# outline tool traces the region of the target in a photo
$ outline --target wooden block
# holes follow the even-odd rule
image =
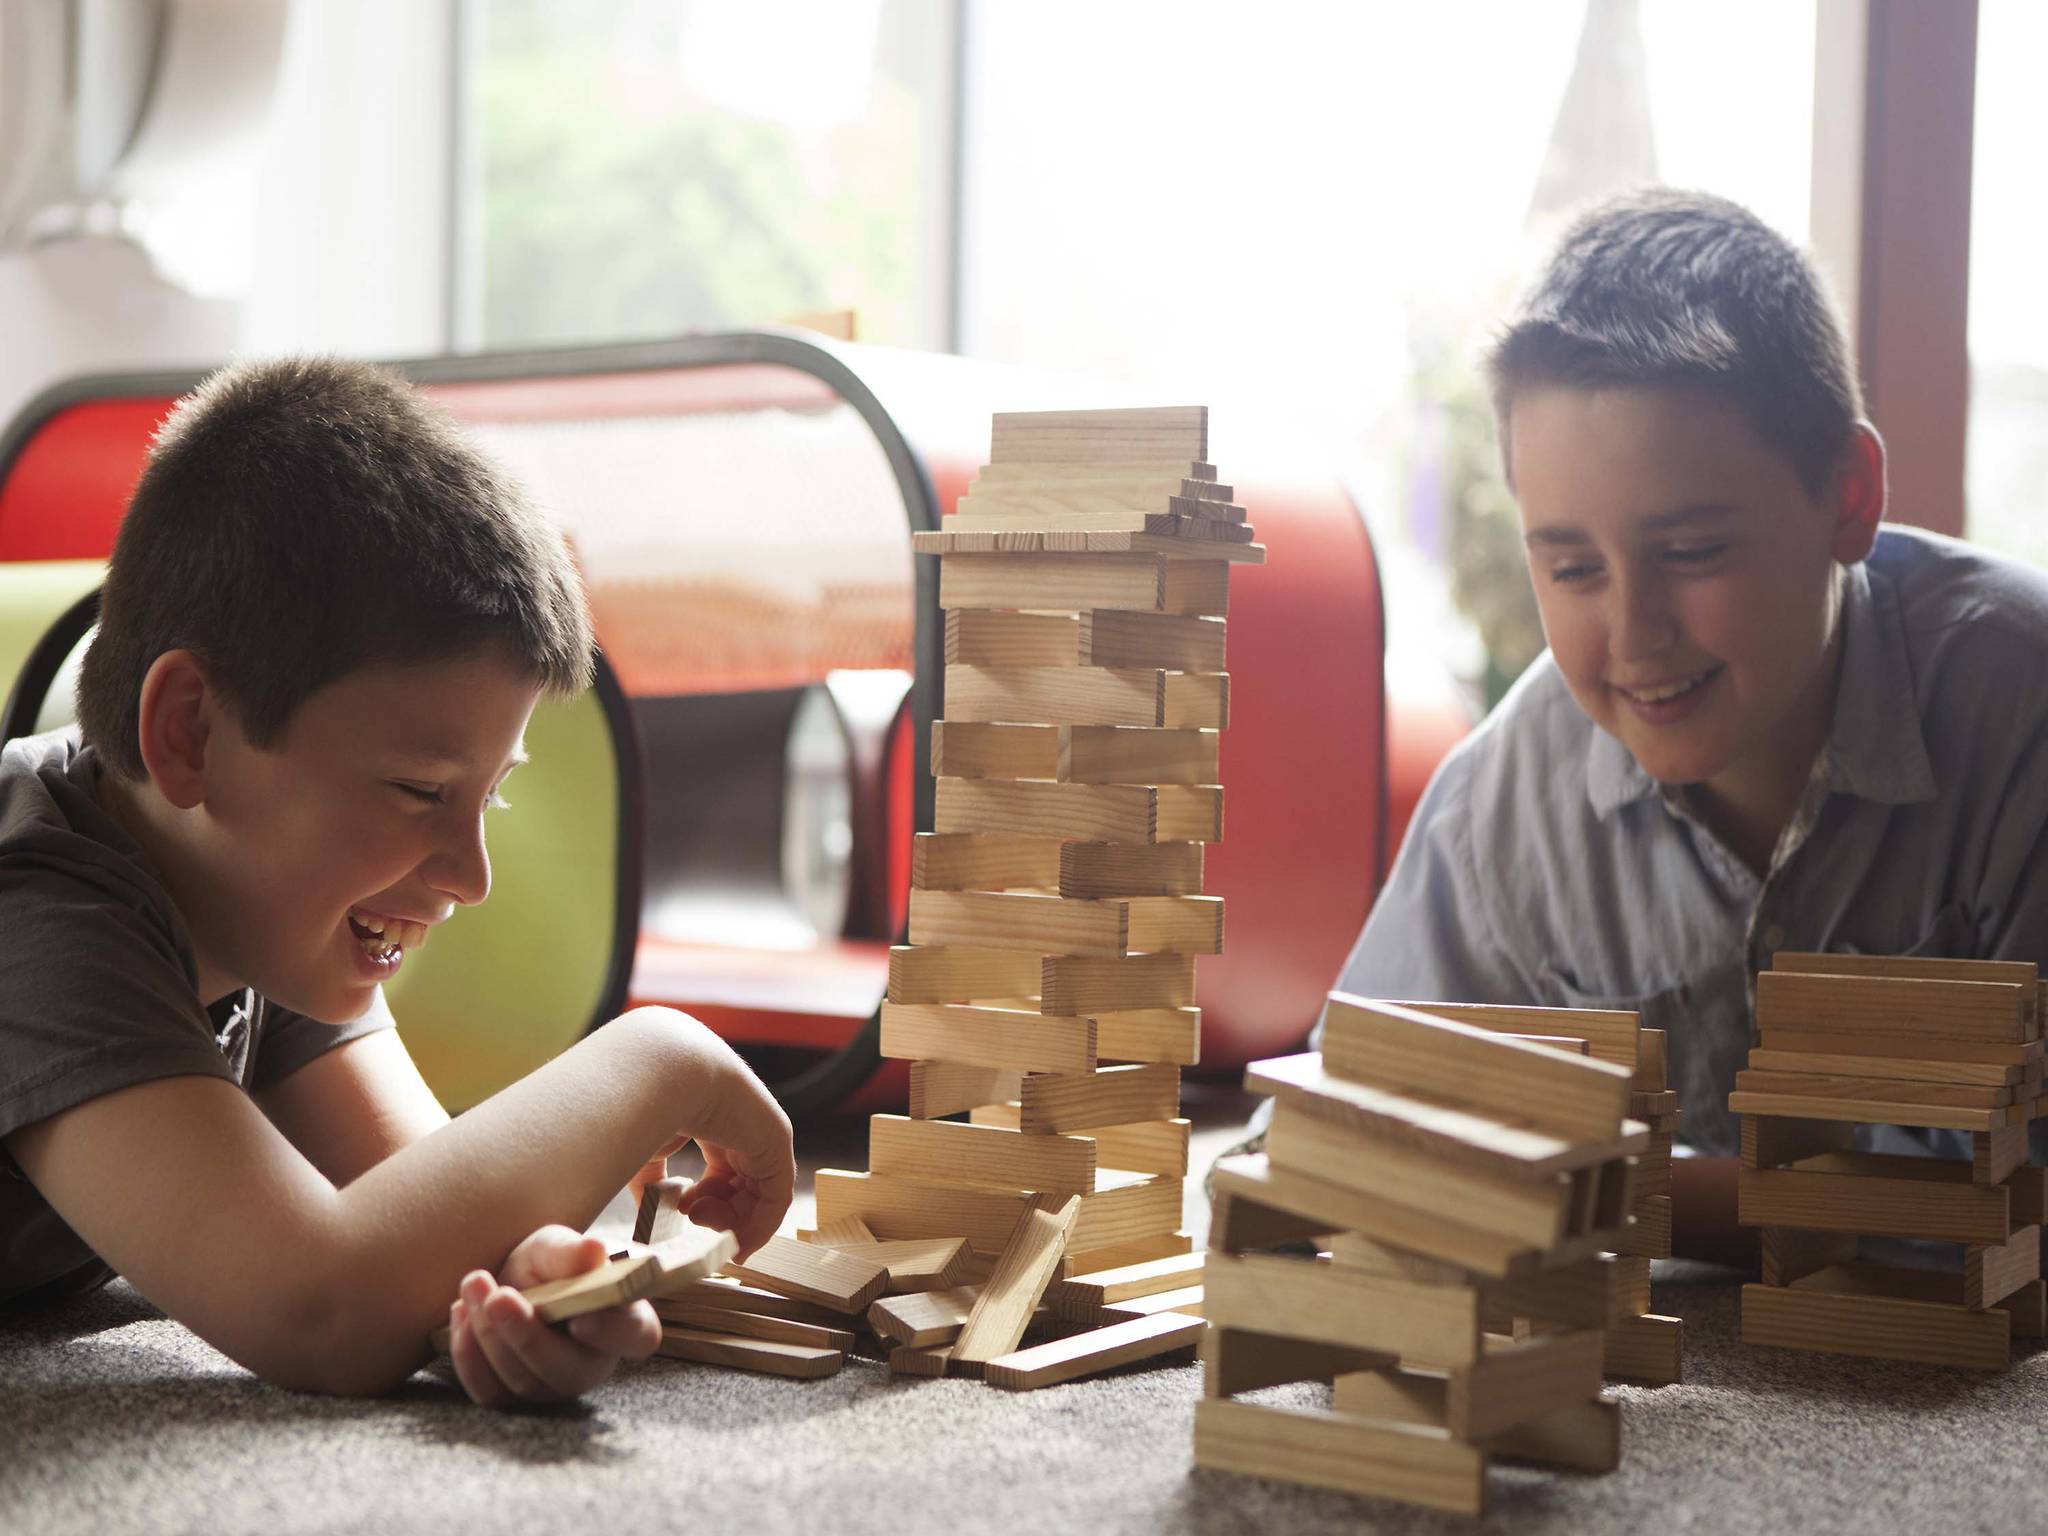
[[[1052,777],[1076,783],[1213,785],[1219,783],[1219,730],[1208,729],[1075,724],[1056,727],[1015,727],[1011,729],[1057,730],[1053,771],[1045,774],[1011,775],[1007,777]]]
[[[914,554],[944,556],[1002,554],[1011,559],[1033,553],[1056,556],[1163,556],[1170,565],[1236,561],[1263,565],[1268,555],[1264,546],[1255,542],[1233,542],[1244,535],[1232,530],[1219,531],[1214,524],[1192,528],[1180,519],[1147,520],[1146,531],[1075,529],[949,529],[912,533],[911,543]],[[1059,601],[1043,600],[1034,606],[1069,609],[1119,606],[1115,603],[1076,601],[1069,587]],[[1210,612],[1214,609],[1189,609],[1169,604],[1165,612]],[[954,605],[967,607],[1016,606],[978,601]]]
[[[1221,617],[1227,613],[1228,600],[1229,564],[1221,561],[1182,559],[1165,559],[1157,610],[1177,614]],[[1111,604],[1090,604],[1096,608],[1108,608]],[[1138,604],[1124,604],[1125,608],[1136,609]]]
[[[1211,1251],[1230,1253],[1266,1249],[1299,1242],[1313,1242],[1342,1223],[1297,1215],[1240,1193],[1218,1190],[1213,1197],[1208,1241]]]
[[[1082,665],[1134,668],[1154,668],[1179,672],[1220,673],[1226,666],[1226,622],[1218,619],[1177,615],[1110,610],[1088,611],[1079,616],[1079,660]]]
[[[1196,1465],[1475,1515],[1484,1510],[1486,1453],[1452,1439],[1445,1431],[1383,1423],[1322,1410],[1285,1408],[1217,1399],[1196,1405],[1194,1460]]]
[[[1040,989],[1043,1010],[1050,1015],[1075,1015],[1180,1008],[1194,1001],[1194,966],[1192,957],[1170,954],[1089,957],[1049,953],[1041,958]],[[1046,1067],[1034,1070],[1082,1070],[1087,1068]]]
[[[1307,1260],[1260,1255],[1211,1254],[1203,1279],[1206,1315],[1217,1327],[1238,1328],[1398,1356],[1405,1361],[1442,1365],[1466,1364],[1477,1358],[1479,1347],[1479,1294],[1477,1289],[1428,1285]]]
[[[1210,483],[1185,479],[1093,480],[1046,481],[1002,480],[973,484],[945,520],[945,531],[1078,531],[1169,532],[1248,540],[1253,536],[1245,508],[1202,492],[1219,488]]]
[[[1099,1061],[1193,1066],[1200,1061],[1200,1010],[1192,1007],[1104,1011],[1095,1014]]]
[[[1081,1202],[1078,1196],[1053,1197],[1035,1195],[949,1351],[949,1365],[954,1362],[986,1362],[1017,1350],[1031,1316],[1037,1309],[1078,1220]]]
[[[946,1375],[948,1349],[944,1344],[932,1347],[918,1347],[899,1345],[892,1349],[888,1358],[888,1366],[891,1376],[904,1376],[916,1378],[939,1378]]]
[[[1189,1171],[1191,1132],[1191,1122],[1183,1117],[1169,1120],[1096,1127],[1082,1134],[1095,1141],[1098,1166],[1150,1174],[1166,1174],[1183,1178]]]
[[[1445,1003],[1430,1001],[1402,1001],[1400,1006],[1435,1017],[1501,1034],[1571,1037],[1583,1040],[1594,1058],[1636,1070],[1641,1052],[1639,1014],[1629,1010],[1599,1010]],[[1654,1088],[1666,1086],[1660,1077]]]
[[[1019,1127],[1028,1134],[1045,1135],[1138,1121],[1168,1119],[1178,1113],[1180,1090],[1180,1068],[1169,1063],[1108,1067],[1091,1073],[1033,1074],[1022,1078]]]
[[[1632,1085],[1634,1089],[1646,1091],[1662,1091],[1668,1087],[1668,1045],[1666,1031],[1644,1029],[1638,1031],[1638,1058]]]
[[[682,1235],[669,1242],[625,1258],[611,1260],[581,1275],[528,1287],[522,1292],[543,1322],[555,1323],[646,1297],[667,1296],[725,1265],[737,1248],[733,1234],[687,1225]]]
[[[1872,1057],[1880,1064],[1887,1058],[1925,1059],[1929,1042],[1910,1036],[1860,1036],[1800,1029],[1768,1028],[1761,1033],[1761,1046],[1767,1050],[1796,1053]],[[1985,1042],[1944,1038],[1941,1042],[1941,1057],[1952,1062],[2021,1066],[2043,1059],[2043,1045],[2040,1040],[2017,1044]]]
[[[1184,612],[1224,612],[1220,605],[1189,608],[1172,602],[1168,590],[1169,567],[1180,564],[1149,553],[1015,554],[948,553],[940,564],[940,608],[945,609],[1045,609],[1075,611],[1090,609]]]
[[[1009,835],[917,834],[913,847],[912,886],[915,890],[949,892],[1024,889],[1048,890],[1058,884],[1060,843],[1055,839]]]
[[[939,1061],[913,1061],[910,1066],[908,1104],[912,1118],[929,1119],[952,1115],[988,1102],[1000,1102],[1016,1095],[1025,1076],[1015,1069],[966,1065]]]
[[[1652,1310],[1651,1285],[1651,1260],[1643,1257],[1617,1256],[1612,1260],[1613,1301],[1616,1315],[1645,1315]],[[1611,1318],[1590,1326],[1603,1326]]]
[[[1140,952],[1212,955],[1222,953],[1224,928],[1224,903],[1222,897],[1192,895],[1188,896],[1145,896],[1122,898],[1115,902],[1127,912],[1127,936],[1130,949]]]
[[[1172,1232],[1120,1243],[1083,1249],[1070,1246],[1067,1255],[1068,1274],[1092,1273],[1189,1253],[1193,1247],[1192,1238],[1186,1232]]]
[[[1646,1122],[1675,1114],[1679,1109],[1677,1092],[1666,1089],[1655,1093],[1632,1089],[1628,1111],[1628,1117]]]
[[[1246,1069],[1245,1086],[1254,1093],[1269,1094],[1301,1112],[1364,1135],[1467,1168],[1509,1178],[1535,1178],[1648,1150],[1648,1133],[1639,1130],[1605,1143],[1568,1139],[1529,1126],[1388,1091],[1326,1072],[1319,1053],[1305,1053],[1254,1062]]]
[[[674,1290],[666,1300],[656,1300],[656,1309],[669,1304],[704,1310],[715,1310],[784,1319],[823,1328],[844,1330],[847,1320],[841,1312],[729,1279],[714,1276],[700,1279]]]
[[[1682,1380],[1683,1321],[1675,1317],[1650,1314],[1618,1317],[1604,1332],[1605,1374],[1659,1384],[1672,1384]]]
[[[1853,1126],[1837,1122],[1805,1120],[1774,1116],[1745,1116],[1740,1131],[1740,1165],[1746,1169],[1778,1167],[1809,1156],[1853,1148],[1854,1138]]]
[[[1778,1286],[1789,1285],[1805,1276],[1855,1259],[1858,1245],[1855,1234],[1813,1232],[1765,1225],[1760,1232],[1761,1272],[1763,1284]]]
[[[1597,1397],[1601,1388],[1605,1341],[1601,1332],[1589,1329],[1557,1334],[1520,1343],[1492,1344],[1476,1361],[1449,1371],[1446,1407],[1447,1427],[1453,1436],[1467,1442],[1489,1439],[1543,1414]]]
[[[2048,1286],[2039,1278],[2024,1285],[1995,1307],[2005,1311],[2012,1318],[2011,1331],[2014,1338],[2040,1339],[2048,1336]]]
[[[670,1326],[664,1328],[656,1353],[661,1356],[801,1379],[815,1379],[836,1373],[845,1364],[843,1351]]]
[[[1154,669],[1070,668],[987,668],[956,664],[946,668],[944,685],[947,720],[1161,727],[1168,725],[1167,680],[1170,674]],[[1204,725],[1217,722],[1195,721],[1186,723]]]
[[[642,1244],[665,1243],[683,1235],[690,1224],[680,1211],[680,1203],[695,1181],[678,1178],[664,1178],[649,1183],[643,1188],[632,1241]]]
[[[729,1262],[725,1271],[743,1282],[846,1313],[860,1313],[882,1293],[888,1279],[884,1267],[829,1249],[799,1243],[791,1238],[773,1236],[743,1262]],[[821,1217],[821,1222],[844,1219],[850,1212],[830,1218]]]
[[[1071,1274],[1068,1278],[1051,1283],[1045,1301],[1058,1312],[1064,1304],[1093,1308],[1200,1284],[1206,1263],[1206,1253],[1191,1252],[1105,1270]]]
[[[1973,1136],[1973,1179],[1980,1184],[2001,1184],[2025,1162],[2028,1154],[2028,1138],[2025,1126],[2021,1124],[1988,1129]]]
[[[844,1251],[850,1245],[872,1244],[876,1241],[875,1234],[858,1218],[849,1216],[840,1218],[815,1229],[808,1240],[816,1244]]]
[[[1736,1073],[1736,1088],[1753,1100],[1764,1095],[1842,1100],[1876,1100],[1888,1105],[1905,1104],[1954,1107],[1995,1108],[2011,1104],[2016,1093],[2012,1087],[1870,1078],[1832,1074],[1758,1069],[1754,1067]]]
[[[1738,1220],[1745,1225],[1986,1244],[2004,1243],[2012,1234],[2009,1191],[2001,1186],[1984,1186],[1971,1183],[1965,1165],[1939,1160],[1841,1152],[1823,1154],[1775,1169],[1740,1169],[1738,1176]]]
[[[909,1294],[949,1288],[965,1282],[971,1248],[964,1239],[900,1239],[848,1244],[841,1251],[884,1267],[889,1274],[884,1294]]]
[[[1619,1467],[1621,1452],[1621,1404],[1615,1399],[1603,1396],[1559,1407],[1519,1425],[1489,1442],[1487,1448],[1496,1455],[1591,1472],[1607,1472]]]
[[[1021,949],[1041,953],[1118,958],[1133,950],[1150,954],[1217,954],[1222,948],[1223,904],[1221,897],[1173,896],[1077,900],[1039,892],[912,889],[909,934],[912,944]]]
[[[766,1315],[728,1310],[715,1306],[670,1300],[651,1303],[662,1324],[715,1335],[750,1338],[820,1350],[848,1351],[854,1347],[854,1333],[842,1327],[828,1327]]]
[[[991,430],[991,462],[1007,464],[1054,462],[1100,464],[1185,459],[1199,461],[1207,458],[1208,410],[1205,406],[995,413]]]
[[[1539,1250],[1555,1245],[1565,1234],[1570,1192],[1569,1177],[1555,1174],[1534,1178],[1504,1178],[1418,1154],[1301,1112],[1293,1103],[1277,1103],[1268,1131],[1265,1148],[1273,1166],[1411,1207],[1423,1215],[1455,1210],[1461,1225]]]
[[[1394,1364],[1395,1357],[1384,1352],[1355,1350],[1311,1341],[1211,1325],[1198,1346],[1205,1374],[1204,1395],[1210,1398],[1223,1398],[1271,1386],[1303,1381],[1330,1381],[1350,1372],[1360,1372]]]
[[[1419,1094],[1484,1111],[1497,1111],[1563,1137],[1610,1141],[1618,1138],[1633,1074],[1624,1067],[1498,1037],[1486,1030],[1391,1005],[1332,993],[1324,1014],[1324,1066],[1334,1074],[1398,1093]]]
[[[1103,1304],[1092,1309],[1092,1315],[1080,1319],[1091,1325],[1101,1325],[1169,1312],[1198,1317],[1206,1316],[1205,1287],[1198,1284],[1144,1296],[1127,1298],[1120,1302]]]
[[[1040,968],[1038,956],[1011,949],[893,946],[889,954],[889,1000],[901,1004],[959,1003],[1033,996],[1039,988]]]
[[[2048,1169],[2035,1165],[2026,1165],[2015,1169],[2004,1182],[2011,1195],[2013,1221],[2015,1225],[2048,1225]],[[1977,1173],[1973,1162],[1972,1175],[1973,1181]]]
[[[1638,1203],[1632,1210],[1632,1224],[1620,1239],[1615,1251],[1623,1255],[1656,1258],[1670,1257],[1672,1253],[1671,1197],[1653,1197]]]
[[[1049,782],[958,779],[939,779],[936,789],[936,827],[939,832],[996,833],[1130,843],[1185,840],[1158,837],[1159,790],[1153,786],[1073,784]]]
[[[1229,673],[1164,672],[1163,677],[1162,715],[1157,723],[1168,728],[1185,729],[1224,729],[1229,725]]]
[[[957,608],[945,613],[944,662],[995,667],[1025,666],[1073,666],[1081,664],[1081,619],[1071,616]],[[936,746],[933,752],[935,773],[937,756]]]
[[[2018,1064],[2009,1064],[1777,1050],[1759,1048],[1750,1051],[1750,1068],[1780,1073],[1811,1073],[1863,1078],[1878,1082],[1897,1080],[1922,1084],[1972,1084],[1992,1087],[2018,1085],[2026,1069]]]
[[[1790,1287],[1743,1286],[1740,1336],[1746,1345],[1778,1347],[1989,1370],[2009,1369],[2012,1316],[1996,1308],[1976,1312],[1954,1303],[1925,1301],[1839,1288],[1851,1265],[1819,1272]]]
[[[870,1167],[874,1173],[937,1182],[1074,1194],[1090,1193],[1095,1187],[1097,1148],[1092,1139],[1051,1135],[1032,1135],[988,1125],[877,1115],[870,1120]]]
[[[1197,494],[1217,496],[1227,500],[1233,494],[1230,488],[1216,484],[1216,466],[1206,462],[1168,459],[1137,464],[1121,461],[1112,467],[1086,462],[1026,461],[984,464],[975,483],[1006,486],[1013,483],[1035,484],[1061,480],[1092,480],[1146,478],[1190,479],[1203,487]]]
[[[1976,1310],[1997,1304],[2030,1282],[2040,1279],[2041,1227],[2035,1225],[2017,1228],[2006,1243],[1998,1245],[1971,1245],[1965,1249],[1963,1304]]]
[[[1124,844],[1096,842],[1068,842],[1060,845],[1056,885],[1059,895],[1072,898],[1199,894],[1203,876],[1203,846],[1199,843]]]
[[[957,719],[933,721],[931,747],[931,771],[936,778],[1011,780],[1052,780],[1059,776],[1060,726],[994,722]]]
[[[1159,842],[1217,843],[1223,840],[1223,792],[1220,786],[1208,785],[1162,784],[1156,788],[1157,803],[1154,837]]]
[[[1902,1102],[1738,1092],[1729,1095],[1728,1109],[1737,1114],[1832,1120],[1847,1123],[1867,1123],[1980,1131],[1996,1129],[2008,1124],[2009,1109],[1970,1109]]]
[[[1028,1390],[1069,1381],[1138,1361],[1191,1350],[1197,1346],[1205,1328],[1203,1320],[1166,1312],[1152,1317],[1115,1324],[1001,1356],[988,1361],[983,1377],[990,1385],[1009,1390]]]
[[[934,1291],[884,1297],[871,1304],[867,1314],[870,1327],[881,1337],[917,1349],[951,1342],[965,1323],[982,1291],[977,1284]]]
[[[1023,1190],[984,1190],[883,1175],[825,1169],[818,1172],[815,1183],[820,1220],[846,1214],[860,1215],[883,1239],[962,1237],[978,1248],[995,1250],[1004,1247],[1030,1199]],[[1080,1252],[1175,1232],[1181,1217],[1181,1181],[1167,1177],[1115,1176],[1098,1175],[1098,1190],[1082,1198],[1082,1207],[1072,1246]]]
[[[1782,951],[1773,956],[1772,970],[1810,973],[1962,981],[2002,982],[2023,987],[2022,1006],[2033,1007],[2035,1003],[2025,994],[2038,992],[2039,972],[2036,962],[1996,961],[1919,956],[1868,956]]]
[[[1757,1017],[1761,1028],[1926,1040],[1930,1037],[1994,1043],[2018,1043],[2039,1038],[2039,1022],[2031,1018],[2030,988],[2011,983],[1938,980],[1867,975],[1818,975],[1772,969],[1757,976]]]
[[[1059,1072],[1092,1070],[1096,1059],[1096,1027],[1093,1019],[963,1005],[908,1005],[885,1002],[881,1009],[880,1054],[893,1059],[934,1059],[976,1066]]]

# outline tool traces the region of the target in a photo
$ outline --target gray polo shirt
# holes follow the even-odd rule
[[[97,755],[71,729],[9,743],[0,753],[0,1139],[86,1101],[148,1080],[184,1074],[220,1077],[253,1092],[279,1081],[324,1052],[393,1022],[381,996],[364,1018],[337,1028],[272,1005],[248,990],[203,1007],[187,925],[140,850],[97,801]],[[31,1292],[60,1294],[102,1283],[111,1273],[67,1226],[0,1147],[0,1305]]]
[[[1577,706],[1547,653],[1436,772],[1394,869],[1340,977],[1343,990],[1389,998],[1640,1010],[1644,1026],[1667,1030],[1686,1143],[1703,1155],[1732,1155],[1739,1130],[1725,1103],[1752,1039],[1754,973],[1778,950],[2048,960],[2048,578],[2031,568],[1918,530],[1884,528],[1869,560],[1845,571],[1841,672],[1832,727],[1803,802],[1761,879]]]

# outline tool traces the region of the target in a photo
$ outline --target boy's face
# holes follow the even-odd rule
[[[1860,434],[1845,459],[1851,491],[1815,499],[1785,457],[1762,440],[1738,406],[1714,395],[1678,389],[1587,390],[1549,386],[1514,398],[1507,427],[1509,459],[1535,591],[1547,639],[1571,694],[1594,722],[1625,745],[1646,773],[1661,782],[1783,794],[1786,774],[1802,777],[1824,738],[1832,684],[1827,665],[1837,603],[1833,568],[1868,554],[1883,500],[1881,449]],[[1865,494],[1875,453],[1875,507]]]
[[[459,906],[483,901],[491,884],[483,817],[505,775],[523,758],[520,743],[539,690],[492,651],[438,662],[362,669],[305,699],[271,748],[257,749],[228,721],[209,742],[205,768],[206,875],[202,891],[182,893],[203,964],[277,1003],[330,1023],[354,1019],[371,1005],[375,988],[403,965],[403,949]],[[381,939],[360,923],[383,924]]]

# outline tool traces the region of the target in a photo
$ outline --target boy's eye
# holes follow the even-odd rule
[[[1596,573],[1597,569],[1593,564],[1578,563],[1553,567],[1550,572],[1550,578],[1555,584],[1570,585],[1586,581]]]
[[[1681,564],[1700,564],[1711,560],[1724,552],[1727,547],[1725,541],[1705,544],[1668,547],[1664,552],[1666,560]]]
[[[432,804],[441,804],[443,798],[441,792],[437,789],[399,781],[393,781],[393,786],[409,797],[422,802]]]

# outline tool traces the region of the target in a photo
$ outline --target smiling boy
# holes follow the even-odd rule
[[[452,1324],[454,1368],[470,1396],[489,1405],[573,1397],[656,1344],[659,1327],[645,1302],[546,1328],[517,1288],[594,1267],[605,1253],[580,1231],[653,1160],[695,1138],[709,1163],[690,1213],[758,1247],[785,1214],[794,1184],[789,1122],[757,1079],[715,1036],[682,1015],[650,1008],[615,1021],[452,1123],[410,1063],[380,988],[436,926],[489,893],[485,825],[538,699],[586,686],[592,641],[581,589],[562,539],[449,423],[389,373],[339,361],[290,361],[223,370],[180,404],[159,434],[120,531],[79,689],[80,728],[9,744],[0,761],[0,1306],[65,1295],[119,1272],[149,1299],[247,1368],[281,1384],[347,1392],[385,1391],[424,1363],[429,1333]]]
[[[1753,978],[1778,949],[2048,960],[2048,582],[2031,570],[1940,537],[1881,525],[1886,503],[1884,447],[1863,412],[1838,322],[1807,259],[1743,209],[1717,198],[1662,191],[1613,201],[1574,224],[1493,352],[1491,368],[1506,471],[1517,504],[1549,650],[1439,771],[1339,985],[1370,996],[1640,1010],[1644,1025],[1666,1030],[1693,1160],[1678,1165],[1674,1218],[1679,1251],[1730,1253],[1737,1123],[1724,1106],[1751,1040]]]

